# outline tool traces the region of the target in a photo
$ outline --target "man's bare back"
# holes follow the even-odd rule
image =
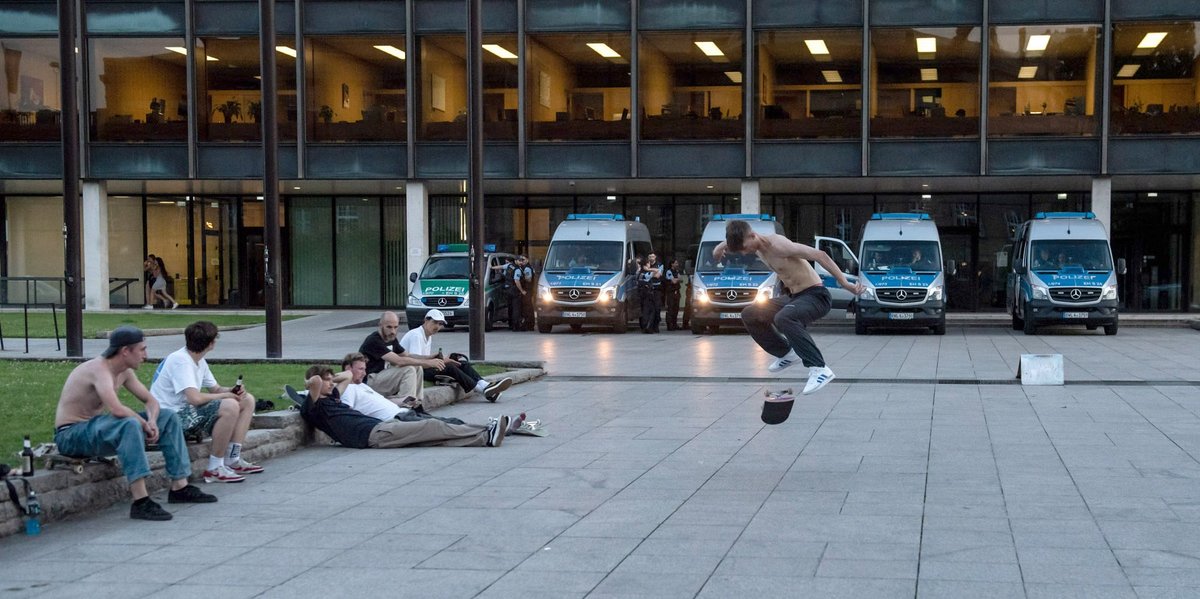
[[[108,366],[108,360],[98,357],[87,361],[75,368],[67,378],[58,404],[55,421],[55,427],[88,420],[100,414],[105,408],[99,389],[110,389],[115,396],[131,377],[135,376],[133,369],[125,369],[114,376]]]

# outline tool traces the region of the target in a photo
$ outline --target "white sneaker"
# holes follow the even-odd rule
[[[808,380],[802,394],[807,395],[818,391],[835,378],[833,371],[827,367],[811,367]]]
[[[154,308],[154,306],[150,304],[147,304],[142,307],[143,310],[153,310]]]
[[[768,371],[774,373],[778,372],[800,361],[799,357],[794,350],[789,350],[789,352],[783,357],[775,359],[768,367]]]

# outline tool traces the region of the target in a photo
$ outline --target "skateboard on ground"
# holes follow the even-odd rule
[[[43,456],[44,460],[44,469],[48,470],[52,470],[57,466],[64,466],[69,468],[76,474],[82,474],[86,464],[91,463],[95,463],[116,466],[117,462],[115,457],[86,457],[68,456],[56,453],[48,453]]]
[[[765,397],[763,404],[761,419],[764,423],[772,425],[779,424],[785,421],[789,416],[794,404],[794,394],[791,388],[784,389],[766,389],[764,393]]]

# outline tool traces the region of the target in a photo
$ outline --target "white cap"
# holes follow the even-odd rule
[[[446,321],[445,317],[441,311],[437,309],[430,309],[425,315],[425,319],[431,319],[446,325]]]

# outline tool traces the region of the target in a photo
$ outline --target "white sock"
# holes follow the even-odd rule
[[[242,445],[239,443],[230,442],[227,456],[224,460],[225,465],[231,467],[238,463],[240,459],[240,452]]]
[[[223,461],[223,456],[219,456],[209,455],[208,462],[207,471],[215,471],[222,465]]]
[[[478,393],[483,393],[489,384],[485,379],[480,379],[475,386],[474,391]]]

